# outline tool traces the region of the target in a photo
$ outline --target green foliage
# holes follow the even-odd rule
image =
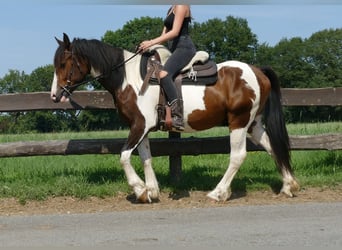
[[[313,34],[310,38],[306,40],[307,52],[307,62],[311,64],[314,70],[314,74],[310,76],[312,84],[310,87],[323,87],[321,86],[342,87],[342,29],[330,29],[328,30],[323,30]]]
[[[36,69],[31,73],[26,81],[25,85],[26,87],[26,91],[24,92],[31,92],[46,91],[50,91],[51,87],[52,79],[54,73],[54,69],[53,65],[47,65],[43,67],[39,67]]]
[[[290,39],[282,39],[274,48],[264,44],[259,47],[257,53],[257,63],[260,65],[271,65],[279,75],[283,87],[290,88],[306,88],[331,87],[342,87],[342,29],[325,30],[315,33],[307,39],[302,39],[298,37]]]
[[[140,19],[136,18],[131,21],[127,22],[123,27],[124,28],[114,31],[107,31],[102,39],[102,41],[110,44],[116,47],[122,48],[131,51],[135,51],[137,45],[139,45],[141,41],[152,39],[160,35],[162,31],[163,23],[162,18],[141,17]]]
[[[315,33],[307,39],[295,38],[289,39],[282,39],[275,47],[270,47],[264,44],[259,47],[257,53],[257,61],[259,65],[271,65],[279,76],[283,88],[312,88],[335,87],[342,87],[342,29],[329,30],[325,30]],[[285,107],[286,118],[288,122],[301,122],[334,121],[342,121],[342,107],[323,107],[325,106],[309,107]]]
[[[231,17],[233,16],[229,16],[223,21],[216,18],[208,20],[209,21],[200,24],[195,22],[191,30],[191,35],[198,50],[208,51],[211,56],[217,63],[229,60],[240,60],[249,63],[254,63],[254,53],[257,48],[257,40],[256,35],[252,33],[251,29],[248,27],[248,23],[246,19]]]
[[[20,72],[17,70],[9,70],[9,73],[7,74],[2,78],[0,78],[0,93],[3,94],[15,93],[22,92],[26,92],[26,81],[28,77],[24,72]]]
[[[85,110],[81,112],[81,113],[77,120],[78,120],[81,132],[82,131],[87,131],[108,130],[116,130],[124,128],[127,128],[127,124],[124,123],[120,118],[116,110]]]

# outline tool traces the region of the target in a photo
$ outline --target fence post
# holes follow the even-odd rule
[[[177,154],[171,153],[169,157],[169,162],[170,176],[170,180],[172,184],[178,184],[181,178],[182,166],[182,158],[181,154]],[[181,137],[179,132],[169,132],[169,139],[178,139]]]

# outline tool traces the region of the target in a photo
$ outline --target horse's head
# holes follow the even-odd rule
[[[55,38],[59,46],[56,51],[54,59],[54,63],[55,71],[51,89],[51,99],[55,102],[63,102],[68,101],[68,98],[71,94],[80,84],[85,78],[89,74],[90,68],[85,57],[79,54],[75,49],[73,44],[68,37],[64,32],[63,37],[63,41]]]

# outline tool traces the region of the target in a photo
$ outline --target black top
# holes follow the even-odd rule
[[[191,17],[185,17],[183,21],[182,26],[180,31],[179,36],[186,35],[190,34],[189,33],[188,27],[190,22],[191,22]],[[168,15],[167,16],[164,20],[164,25],[167,29],[168,31],[172,29],[175,16],[175,14],[173,12]]]

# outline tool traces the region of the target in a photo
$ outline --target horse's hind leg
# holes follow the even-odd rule
[[[208,197],[217,201],[224,201],[228,199],[230,195],[229,191],[231,183],[234,177],[247,155],[246,146],[246,136],[247,132],[246,128],[234,129],[230,134],[230,143],[231,147],[230,158],[229,166],[220,182],[217,184],[216,188],[207,195]]]
[[[152,167],[152,158],[151,154],[149,141],[147,136],[146,135],[140,144],[139,143],[138,150],[144,169],[145,179],[147,191],[146,196],[147,194],[147,200],[152,200],[150,199],[157,200],[159,197],[159,188],[157,180],[154,171]]]
[[[254,144],[263,146],[264,149],[274,158],[275,158],[270,142],[269,138],[262,124],[261,120],[261,116],[260,115],[256,117],[255,122],[251,128],[250,130],[251,140]],[[287,168],[282,166],[278,166],[279,169],[283,179],[283,186],[280,192],[285,194],[290,197],[294,197],[292,192],[299,190],[299,185],[293,175]]]

